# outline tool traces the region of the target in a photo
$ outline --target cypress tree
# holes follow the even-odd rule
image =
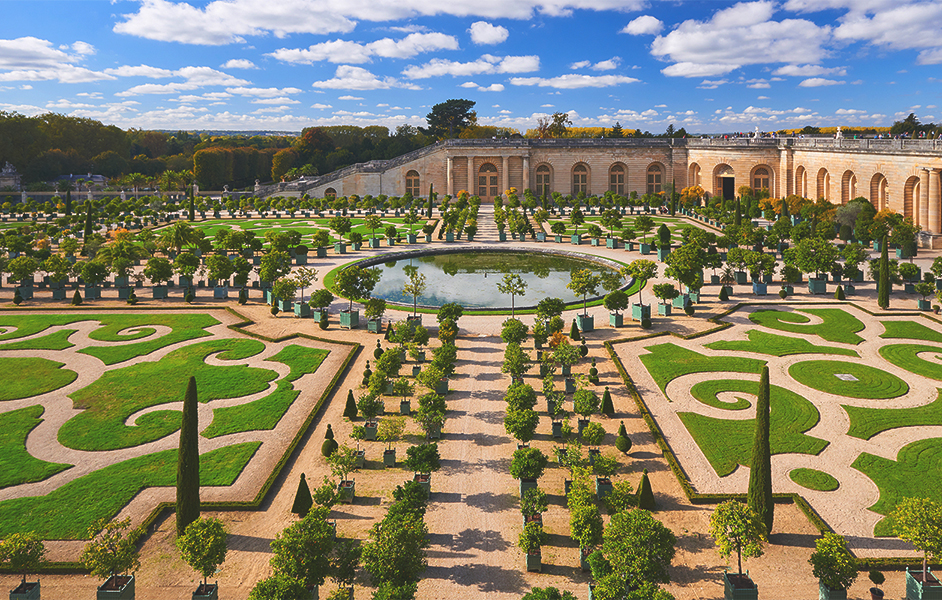
[[[87,242],[93,231],[93,222],[92,203],[90,200],[85,202],[86,215],[85,224],[84,222],[83,239]]]
[[[433,217],[433,184],[429,183],[429,194],[427,208],[427,218],[430,219]]]
[[[738,198],[736,199],[735,218],[735,222],[734,222],[737,227],[741,226],[742,220],[741,200]]]
[[[641,481],[638,490],[638,507],[645,510],[651,511],[655,510],[656,504],[651,485],[648,477],[648,473],[647,469],[644,469]]]
[[[768,366],[764,366],[760,378],[758,396],[756,404],[756,422],[747,500],[748,506],[753,509],[765,525],[767,535],[772,531],[774,507],[772,493],[771,468],[770,433],[770,397],[769,374]]]
[[[72,213],[72,203],[71,190],[66,190],[65,209],[65,214],[69,217]]]
[[[186,193],[189,198],[189,221],[195,221],[195,201],[192,195],[188,189]]]
[[[783,198],[781,213],[781,217],[784,218],[789,218],[790,214],[787,201],[786,202]]]
[[[670,209],[670,216],[675,216],[676,210],[676,203],[677,199],[676,188],[676,181],[675,177],[672,181],[670,204],[669,211]]]
[[[349,389],[347,395],[345,408],[343,416],[352,420],[356,418],[358,413],[357,408],[352,389]]]
[[[312,494],[306,481],[305,474],[301,473],[298,489],[292,507],[291,512],[302,518],[306,517],[313,504]]]
[[[575,319],[574,318],[571,325],[570,336],[571,341],[580,341],[581,339],[580,333]]]
[[[878,304],[881,309],[886,310],[889,308],[890,285],[889,272],[888,238],[884,235],[881,246],[881,253],[879,265],[878,298]]]
[[[603,393],[601,409],[602,413],[608,416],[613,416],[615,412],[610,392],[609,387],[606,387]]]
[[[176,528],[178,536],[182,535],[188,525],[199,518],[200,512],[199,483],[199,451],[198,446],[199,436],[197,394],[196,377],[190,376],[184,400],[182,422],[178,455],[176,501]]]

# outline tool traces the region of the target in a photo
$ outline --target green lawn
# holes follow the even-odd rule
[[[286,380],[290,382],[295,381],[305,374],[314,373],[330,353],[327,350],[317,349],[293,344],[285,347],[278,354],[266,360],[274,362],[279,362],[289,366],[291,370],[289,375]]]
[[[240,360],[256,355],[264,349],[264,344],[256,340],[226,339],[198,343],[173,351],[160,361],[143,363],[109,371],[92,384],[70,395],[76,408],[85,410],[64,424],[59,431],[58,440],[67,447],[82,450],[100,451],[132,447],[159,439],[177,430],[180,425],[180,411],[159,411],[142,416],[133,427],[126,425],[125,420],[134,413],[145,408],[182,400],[190,376],[196,376],[199,400],[204,403],[215,399],[240,397],[263,392],[277,375],[274,371],[243,366],[209,366],[203,360],[210,354],[219,353],[220,360]]]
[[[862,364],[844,361],[820,360],[813,360],[793,364],[789,369],[789,375],[797,381],[807,386],[822,392],[853,398],[870,399],[887,399],[901,396],[909,392],[909,386],[905,381],[885,371]],[[837,378],[838,373],[855,377],[858,381],[848,381]]]
[[[921,323],[910,321],[881,321],[885,328],[885,332],[879,336],[886,339],[907,339],[942,343],[942,332],[934,330]]]
[[[856,345],[864,340],[855,333],[863,330],[865,326],[860,320],[842,309],[802,309],[801,312],[792,312],[777,310],[759,310],[749,314],[750,320],[758,325],[786,332],[810,335],[816,335],[827,341]],[[810,314],[820,318],[822,323],[815,325],[808,325],[810,318],[800,313]]]
[[[755,359],[739,357],[709,357],[676,345],[672,343],[666,343],[644,348],[650,353],[639,356],[641,360],[662,391],[671,380],[681,376],[694,373],[711,372],[759,373],[765,361]]]
[[[873,408],[841,405],[849,417],[850,423],[847,435],[860,439],[867,440],[880,433],[894,428],[942,425],[942,390],[939,390],[939,397],[930,404],[913,408]]]
[[[889,362],[912,373],[938,381],[942,381],[942,364],[917,356],[921,353],[932,353],[936,361],[942,360],[942,347],[912,344],[896,344],[881,347],[879,352],[882,357]]]
[[[38,404],[0,414],[0,488],[43,480],[72,466],[73,465],[51,463],[35,458],[26,451],[25,442],[28,435],[42,421],[43,407]]]
[[[720,379],[701,382],[694,385],[690,391],[692,396],[704,405],[724,410],[744,410],[753,405],[749,400],[741,396],[735,396],[736,402],[725,402],[719,399],[718,395],[723,392],[755,395],[756,386],[754,381],[728,379]]]
[[[7,350],[48,350],[59,351],[75,346],[67,339],[78,330],[66,329],[29,340],[25,340],[18,342],[11,342],[6,344],[0,345],[0,351]]]
[[[57,390],[70,384],[77,379],[77,372],[63,368],[64,364],[41,358],[31,357],[0,357],[0,369],[7,373],[4,383],[0,388],[0,401],[14,400],[31,397]]]
[[[828,492],[837,490],[840,484],[838,480],[829,474],[815,469],[805,468],[799,468],[791,470],[788,476],[797,484],[811,490]]]
[[[754,329],[747,332],[748,340],[726,341],[719,341],[707,344],[704,346],[714,350],[724,350],[765,354],[779,357],[800,354],[827,354],[860,357],[855,350],[813,344],[801,338],[782,336]]]
[[[903,497],[920,497],[929,498],[938,503],[942,503],[942,487],[938,486],[937,475],[942,469],[942,438],[933,438],[916,441],[905,446],[899,452],[895,461],[864,452],[860,454],[851,466],[870,478],[880,490],[880,499],[868,509],[882,515],[889,515]],[[874,534],[878,536],[894,536],[893,528],[888,519],[882,519],[875,527]]]
[[[718,419],[691,412],[679,412],[679,417],[719,477],[725,477],[734,471],[738,465],[749,466],[754,438],[755,419],[741,420]],[[813,404],[801,396],[785,388],[777,386],[770,386],[770,422],[772,454],[795,453],[817,455],[828,445],[827,441],[809,436],[803,433],[816,425],[820,417]],[[749,394],[756,395],[758,391],[758,381],[742,381]]]
[[[174,486],[176,482],[177,449],[171,449],[117,463],[76,479],[45,496],[17,498],[0,502],[0,538],[15,532],[33,532],[43,539],[88,539],[88,529],[97,519],[113,517],[144,488],[156,486]],[[231,486],[260,445],[260,442],[249,442],[225,447],[200,455],[200,483],[206,486]]]

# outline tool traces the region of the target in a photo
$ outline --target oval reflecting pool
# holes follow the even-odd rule
[[[418,297],[418,306],[437,307],[450,302],[455,302],[467,308],[511,308],[511,296],[499,292],[496,285],[502,281],[503,273],[518,274],[528,285],[524,296],[516,296],[514,303],[517,308],[534,306],[545,297],[557,297],[568,303],[583,300],[577,297],[567,288],[573,270],[588,269],[597,274],[609,273],[617,275],[616,269],[601,263],[568,255],[533,252],[511,252],[490,251],[429,254],[377,261],[374,266],[382,275],[373,292],[373,297],[412,306],[413,297],[402,292],[409,279],[409,273],[413,270],[425,276],[427,286],[425,292]],[[597,292],[604,295],[605,291],[601,286]]]

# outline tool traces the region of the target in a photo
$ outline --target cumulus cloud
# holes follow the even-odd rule
[[[917,64],[942,64],[942,42],[938,30],[938,23],[942,18],[942,3],[931,1],[929,2],[893,2],[866,11],[859,8],[852,10],[842,18],[842,23],[834,32],[836,39],[851,42],[865,40],[877,45],[896,50],[920,50],[917,59]]]
[[[483,55],[479,60],[464,63],[441,59],[433,59],[429,62],[420,66],[412,65],[403,70],[402,74],[406,77],[412,79],[420,79],[447,75],[458,76],[472,76],[482,74],[507,73],[525,73],[539,70],[540,60],[538,56],[508,56],[502,57],[490,55]]]
[[[826,86],[841,85],[846,83],[842,81],[832,80],[824,78],[810,78],[803,80],[800,84],[799,82],[799,87],[821,87]]]
[[[115,79],[111,75],[94,71],[77,65],[86,56],[94,53],[94,47],[84,42],[76,42],[71,46],[54,47],[50,41],[30,36],[13,39],[0,39],[0,81],[48,81],[55,80],[61,83],[80,83]],[[71,50],[74,54],[66,51]]]
[[[227,90],[233,94],[250,97],[256,97],[271,98],[302,93],[302,90],[294,87],[278,88],[236,87]]]
[[[369,90],[394,88],[421,89],[417,86],[401,82],[392,77],[380,78],[364,68],[345,65],[337,66],[334,78],[327,80],[313,82],[312,87],[326,89]]]
[[[663,22],[655,17],[648,15],[643,15],[629,22],[620,32],[632,35],[657,35],[663,30]]]
[[[116,94],[116,96],[123,97],[138,95],[165,94],[173,94],[185,91],[191,91],[201,87],[214,86],[243,86],[250,82],[208,67],[191,66],[182,68],[173,72],[172,76],[181,77],[186,81],[163,84],[142,84]]]
[[[475,89],[481,92],[499,92],[504,90],[505,86],[502,84],[496,83],[489,86],[481,86],[474,82],[469,81],[461,84],[460,87],[471,89]]]
[[[812,65],[786,65],[773,71],[773,75],[788,76],[809,77],[825,75],[843,76],[846,75],[846,67],[825,67],[818,65]]]
[[[586,61],[581,61],[573,63],[569,66],[571,70],[579,70],[588,67],[592,64],[591,61],[585,60]]]
[[[258,98],[250,101],[253,104],[279,105],[296,104],[300,104],[300,101],[296,100],[283,96],[282,97],[268,98]]]
[[[311,108],[321,110],[332,108],[332,105],[327,104],[315,103],[315,104],[311,106]]]
[[[450,35],[434,33],[413,33],[399,40],[387,38],[364,44],[357,42],[342,40],[336,40],[315,44],[306,49],[297,49],[281,48],[267,55],[283,62],[298,64],[311,64],[315,62],[326,61],[338,64],[359,64],[371,62],[373,57],[392,58],[410,58],[419,54],[440,50],[454,50],[459,48],[457,39]]]
[[[246,59],[231,59],[223,64],[220,68],[235,69],[255,69],[259,68],[250,60]]]
[[[619,65],[621,59],[616,56],[611,59],[599,62],[593,65],[592,65],[591,69],[597,71],[603,71],[616,69]]]
[[[172,77],[175,73],[171,70],[140,64],[142,65],[132,66],[127,65],[115,68],[109,68],[104,70],[105,73],[120,77],[145,77],[155,79]]]
[[[697,77],[723,75],[744,65],[783,62],[817,64],[825,55],[823,44],[830,38],[831,28],[803,19],[772,20],[776,6],[771,0],[763,0],[755,2],[743,2],[716,12],[706,21],[686,20],[666,35],[657,37],[652,43],[652,55],[676,63],[662,70],[666,76]]]
[[[519,86],[528,86],[547,87],[559,89],[597,88],[608,87],[638,82],[638,79],[624,76],[608,75],[596,76],[573,74],[567,74],[550,78],[531,77],[527,78],[511,78],[510,83]]]
[[[509,36],[509,31],[504,27],[500,26],[496,26],[484,21],[478,21],[471,24],[469,31],[473,43],[479,45],[494,45],[504,42]]]

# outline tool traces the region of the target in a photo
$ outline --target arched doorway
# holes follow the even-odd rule
[[[846,205],[851,200],[857,196],[857,178],[854,172],[850,170],[846,170],[842,176],[841,193],[841,204]]]
[[[625,194],[626,168],[621,163],[615,163],[610,167],[609,174],[610,183],[609,184],[609,190],[616,195],[624,196]]]
[[[906,180],[903,191],[903,197],[904,217],[911,217],[919,225],[925,229],[926,224],[921,222],[921,216],[922,210],[921,179],[917,176],[911,176]],[[878,205],[874,198],[873,183],[871,187],[871,200],[880,211],[886,208],[886,189],[887,185],[886,178],[879,174],[874,176],[874,180],[878,176],[882,178],[880,185],[882,185],[882,200]]]
[[[327,188],[324,193],[324,198],[327,199],[332,200],[336,199],[337,193],[335,189],[333,188]]]
[[[688,173],[688,186],[702,185],[701,180],[701,168],[698,163],[693,163],[689,166]]]
[[[731,166],[724,163],[716,166],[713,173],[714,177],[714,195],[721,195],[724,200],[732,200],[736,198],[735,175]]]
[[[414,170],[411,170],[406,173],[405,184],[405,192],[413,197],[419,197],[420,193],[420,178],[418,172]]]
[[[478,195],[482,201],[493,201],[496,197],[500,195],[499,186],[499,179],[497,167],[491,163],[483,163],[479,169],[478,176]]]
[[[550,167],[547,165],[543,164],[538,166],[535,173],[536,175],[536,193],[538,197],[547,197],[552,194],[551,185],[551,179],[552,173]]]
[[[795,194],[807,199],[807,170],[802,166],[798,166],[795,171]]]
[[[647,194],[657,194],[661,192],[663,188],[663,178],[664,170],[663,166],[657,163],[652,163],[647,170]]]
[[[572,174],[572,194],[575,196],[581,193],[586,195],[588,192],[589,180],[589,168],[583,163],[579,163],[573,167]]]
[[[830,200],[830,177],[827,169],[821,168],[818,172],[816,180],[816,199],[821,199]]]

